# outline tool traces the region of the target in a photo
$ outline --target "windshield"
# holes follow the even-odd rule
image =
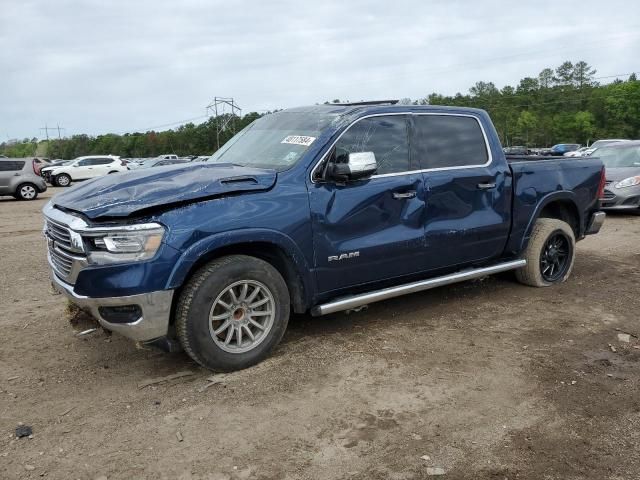
[[[283,171],[293,166],[308,149],[321,133],[338,118],[338,115],[325,112],[302,112],[284,111],[267,115],[256,120],[236,135],[210,157],[209,162],[220,163],[232,163],[238,165]]]
[[[593,155],[601,159],[606,168],[634,167],[640,167],[640,146],[629,147],[625,148],[615,147],[606,147],[598,149]]]

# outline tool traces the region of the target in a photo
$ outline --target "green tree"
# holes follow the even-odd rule
[[[524,110],[520,114],[517,120],[517,127],[519,132],[521,136],[525,141],[525,145],[529,145],[530,134],[536,127],[538,123],[538,119],[536,115],[530,111]]]

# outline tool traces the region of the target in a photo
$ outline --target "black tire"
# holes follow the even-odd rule
[[[180,295],[176,308],[175,325],[178,338],[183,348],[192,359],[204,367],[214,371],[232,371],[246,368],[262,361],[280,341],[284,334],[288,323],[290,311],[290,302],[289,291],[283,278],[273,266],[266,262],[257,258],[243,255],[230,255],[215,260],[202,267],[189,279]],[[233,339],[227,347],[223,344],[223,337],[215,334],[210,317],[216,310],[226,294],[233,285],[243,282],[251,282],[266,288],[271,299],[266,305],[273,305],[273,315],[269,316],[270,327],[263,333],[259,330],[252,331],[260,341],[245,336],[250,345],[252,339],[256,345],[247,351],[234,352],[226,351],[224,348],[232,348]],[[236,320],[236,314],[241,308],[233,306],[228,309],[229,312],[237,308],[228,320]],[[236,349],[243,348],[237,333],[232,333],[231,337],[237,341]],[[243,327],[236,327],[241,331],[240,338],[245,335]],[[239,323],[249,311],[243,310]],[[239,295],[248,295],[246,290]]]
[[[52,178],[52,182],[55,186],[66,187],[70,186],[72,181],[71,177],[67,174],[62,173]]]
[[[37,197],[39,192],[37,187],[31,183],[23,183],[18,186],[14,195],[17,199],[25,201],[35,200]]]
[[[536,222],[527,248],[524,255],[528,265],[515,271],[517,281],[526,285],[537,287],[546,287],[566,281],[570,275],[573,268],[575,257],[575,236],[571,227],[562,220],[550,218],[540,218]]]

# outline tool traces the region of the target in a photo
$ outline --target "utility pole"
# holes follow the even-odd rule
[[[213,101],[206,107],[207,115],[211,116],[212,113],[216,121],[216,141],[217,149],[220,149],[220,134],[225,131],[231,125],[231,132],[235,134],[235,118],[241,113],[241,108],[237,105],[232,97],[214,97]]]
[[[40,128],[41,132],[44,129],[46,137],[48,143],[49,139],[49,136],[48,131],[51,130],[55,132],[57,129],[58,134],[58,138],[61,139],[61,131],[65,130],[65,128],[59,126],[59,124],[58,123],[56,127],[50,127],[46,124],[45,123],[45,127]]]

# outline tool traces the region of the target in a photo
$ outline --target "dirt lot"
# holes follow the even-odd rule
[[[0,349],[0,478],[320,479],[421,479],[442,467],[447,478],[536,479],[640,479],[640,347],[636,336],[627,344],[617,338],[621,331],[639,335],[640,281],[640,216],[610,216],[602,233],[579,244],[575,273],[567,284],[551,289],[535,289],[516,284],[507,274],[372,305],[366,312],[315,319],[305,315],[293,318],[284,340],[270,359],[254,368],[228,375],[215,375],[221,382],[203,390],[211,374],[195,365],[186,355],[143,350],[121,337],[100,331],[79,338],[73,334],[91,324],[71,325],[66,317],[64,298],[50,293],[39,212],[46,199],[22,203],[6,198],[0,199],[0,324],[3,340]],[[193,375],[139,389],[142,381],[185,371]],[[33,427],[33,438],[15,439],[14,432],[20,421]]]

